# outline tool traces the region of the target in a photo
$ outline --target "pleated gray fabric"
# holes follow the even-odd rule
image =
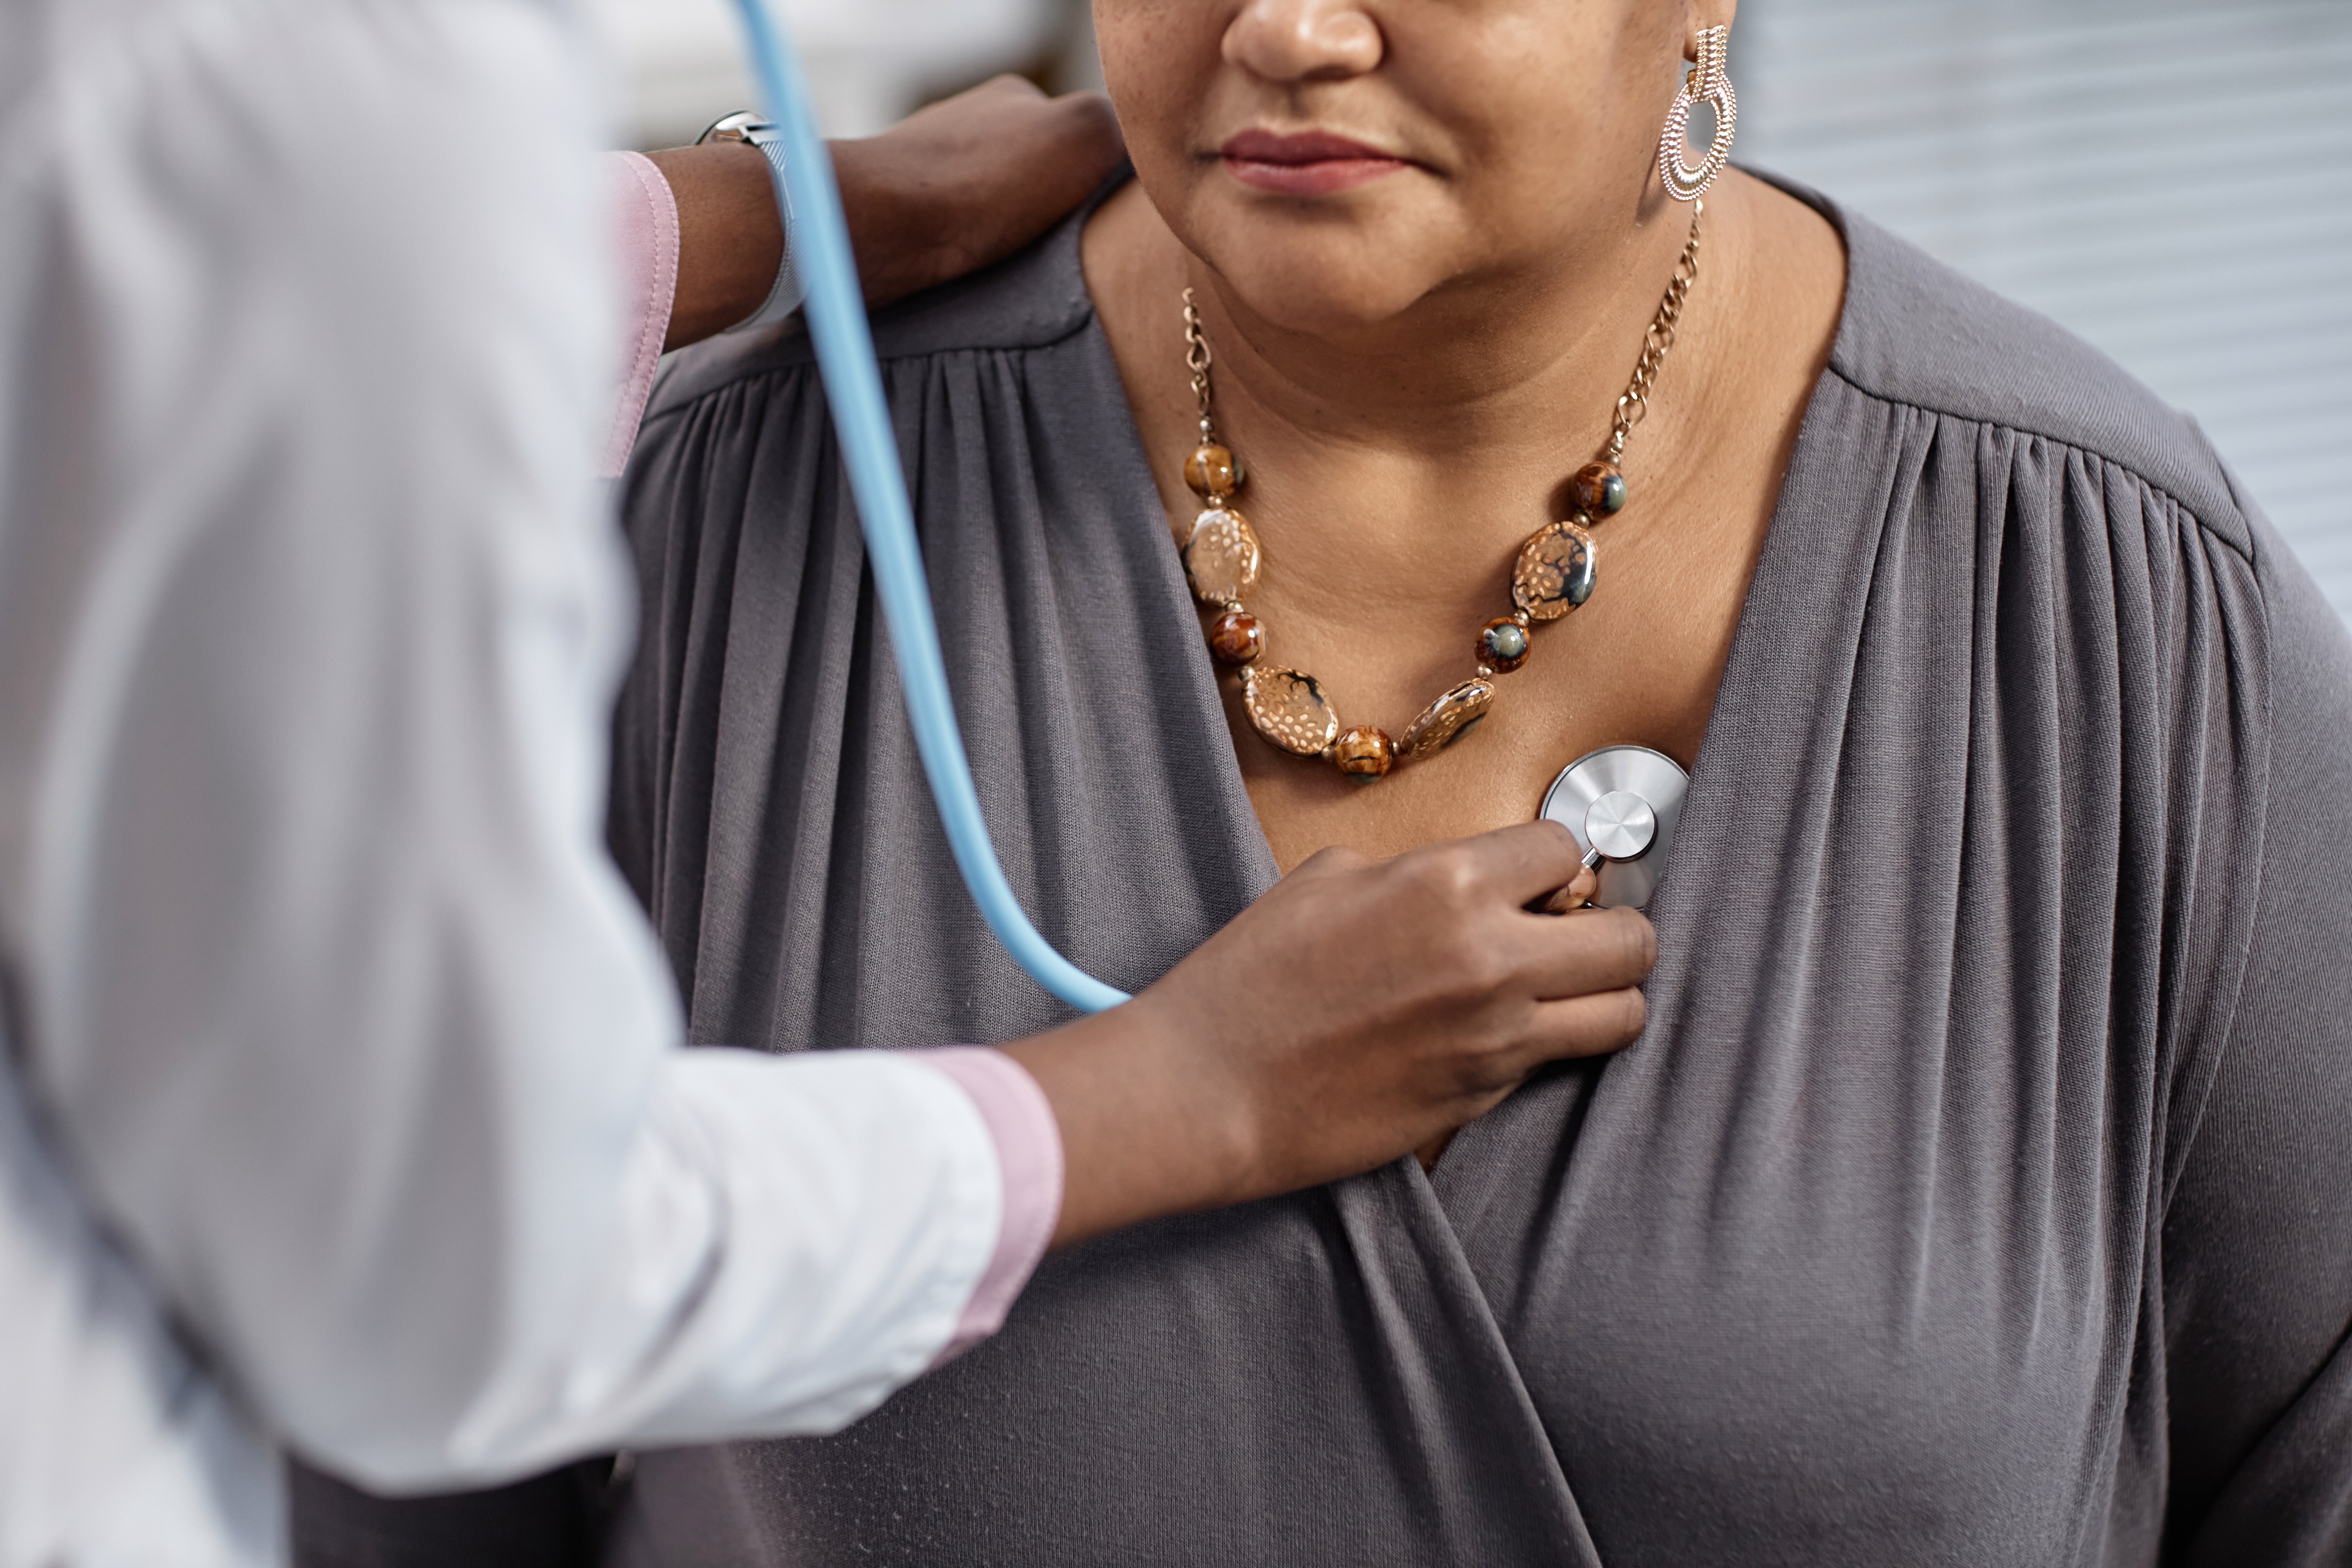
[[[1412,1162],[1305,1195],[1142,1227],[1050,1258],[1002,1334],[841,1436],[641,1456],[606,1560],[620,1564],[1853,1564],[2347,1563],[2352,1542],[2352,646],[2195,430],[2089,349],[1828,207],[1849,237],[1850,296],[1738,627],[1664,887],[1647,1033],[1616,1059],[1549,1074],[1461,1136],[1430,1179]],[[994,946],[956,882],[914,752],[805,343],[784,336],[683,355],[658,391],[625,504],[646,590],[641,656],[619,720],[613,837],[669,943],[699,1039],[780,1048],[1013,1037],[1061,1016]],[[891,312],[878,328],[960,710],[1007,873],[1051,940],[1119,985],[1147,983],[1273,879],[1118,378],[1082,285],[1074,223],[1015,262]]]

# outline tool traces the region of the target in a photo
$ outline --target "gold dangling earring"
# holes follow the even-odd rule
[[[1717,26],[1697,34],[1695,68],[1688,73],[1675,100],[1662,134],[1659,148],[1659,171],[1666,192],[1677,200],[1692,202],[1703,195],[1727,166],[1736,125],[1737,98],[1726,70],[1728,27]],[[1702,163],[1695,170],[1685,164],[1689,115],[1696,103],[1704,100],[1713,108],[1715,122],[1712,139]]]

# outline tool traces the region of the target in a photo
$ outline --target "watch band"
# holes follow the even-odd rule
[[[804,294],[793,263],[792,238],[793,230],[793,214],[785,182],[785,155],[781,131],[753,111],[744,110],[723,116],[697,138],[697,144],[728,141],[741,142],[757,149],[769,163],[784,243],[779,269],[767,297],[753,313],[723,331],[732,332],[766,326],[784,319],[799,308]]]

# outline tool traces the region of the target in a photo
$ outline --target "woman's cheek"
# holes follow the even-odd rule
[[[1144,4],[1130,0],[1109,0],[1095,6],[1097,47],[1107,85],[1131,142],[1140,132],[1164,127],[1171,118],[1183,119],[1182,105],[1199,100],[1221,63],[1219,45],[1226,7],[1218,5]]]

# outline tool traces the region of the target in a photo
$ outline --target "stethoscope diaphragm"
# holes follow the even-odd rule
[[[1599,889],[1592,902],[1601,907],[1644,907],[1665,871],[1688,785],[1688,776],[1674,760],[1648,747],[1618,744],[1589,752],[1566,767],[1547,791],[1538,816],[1567,826],[1599,875]]]

